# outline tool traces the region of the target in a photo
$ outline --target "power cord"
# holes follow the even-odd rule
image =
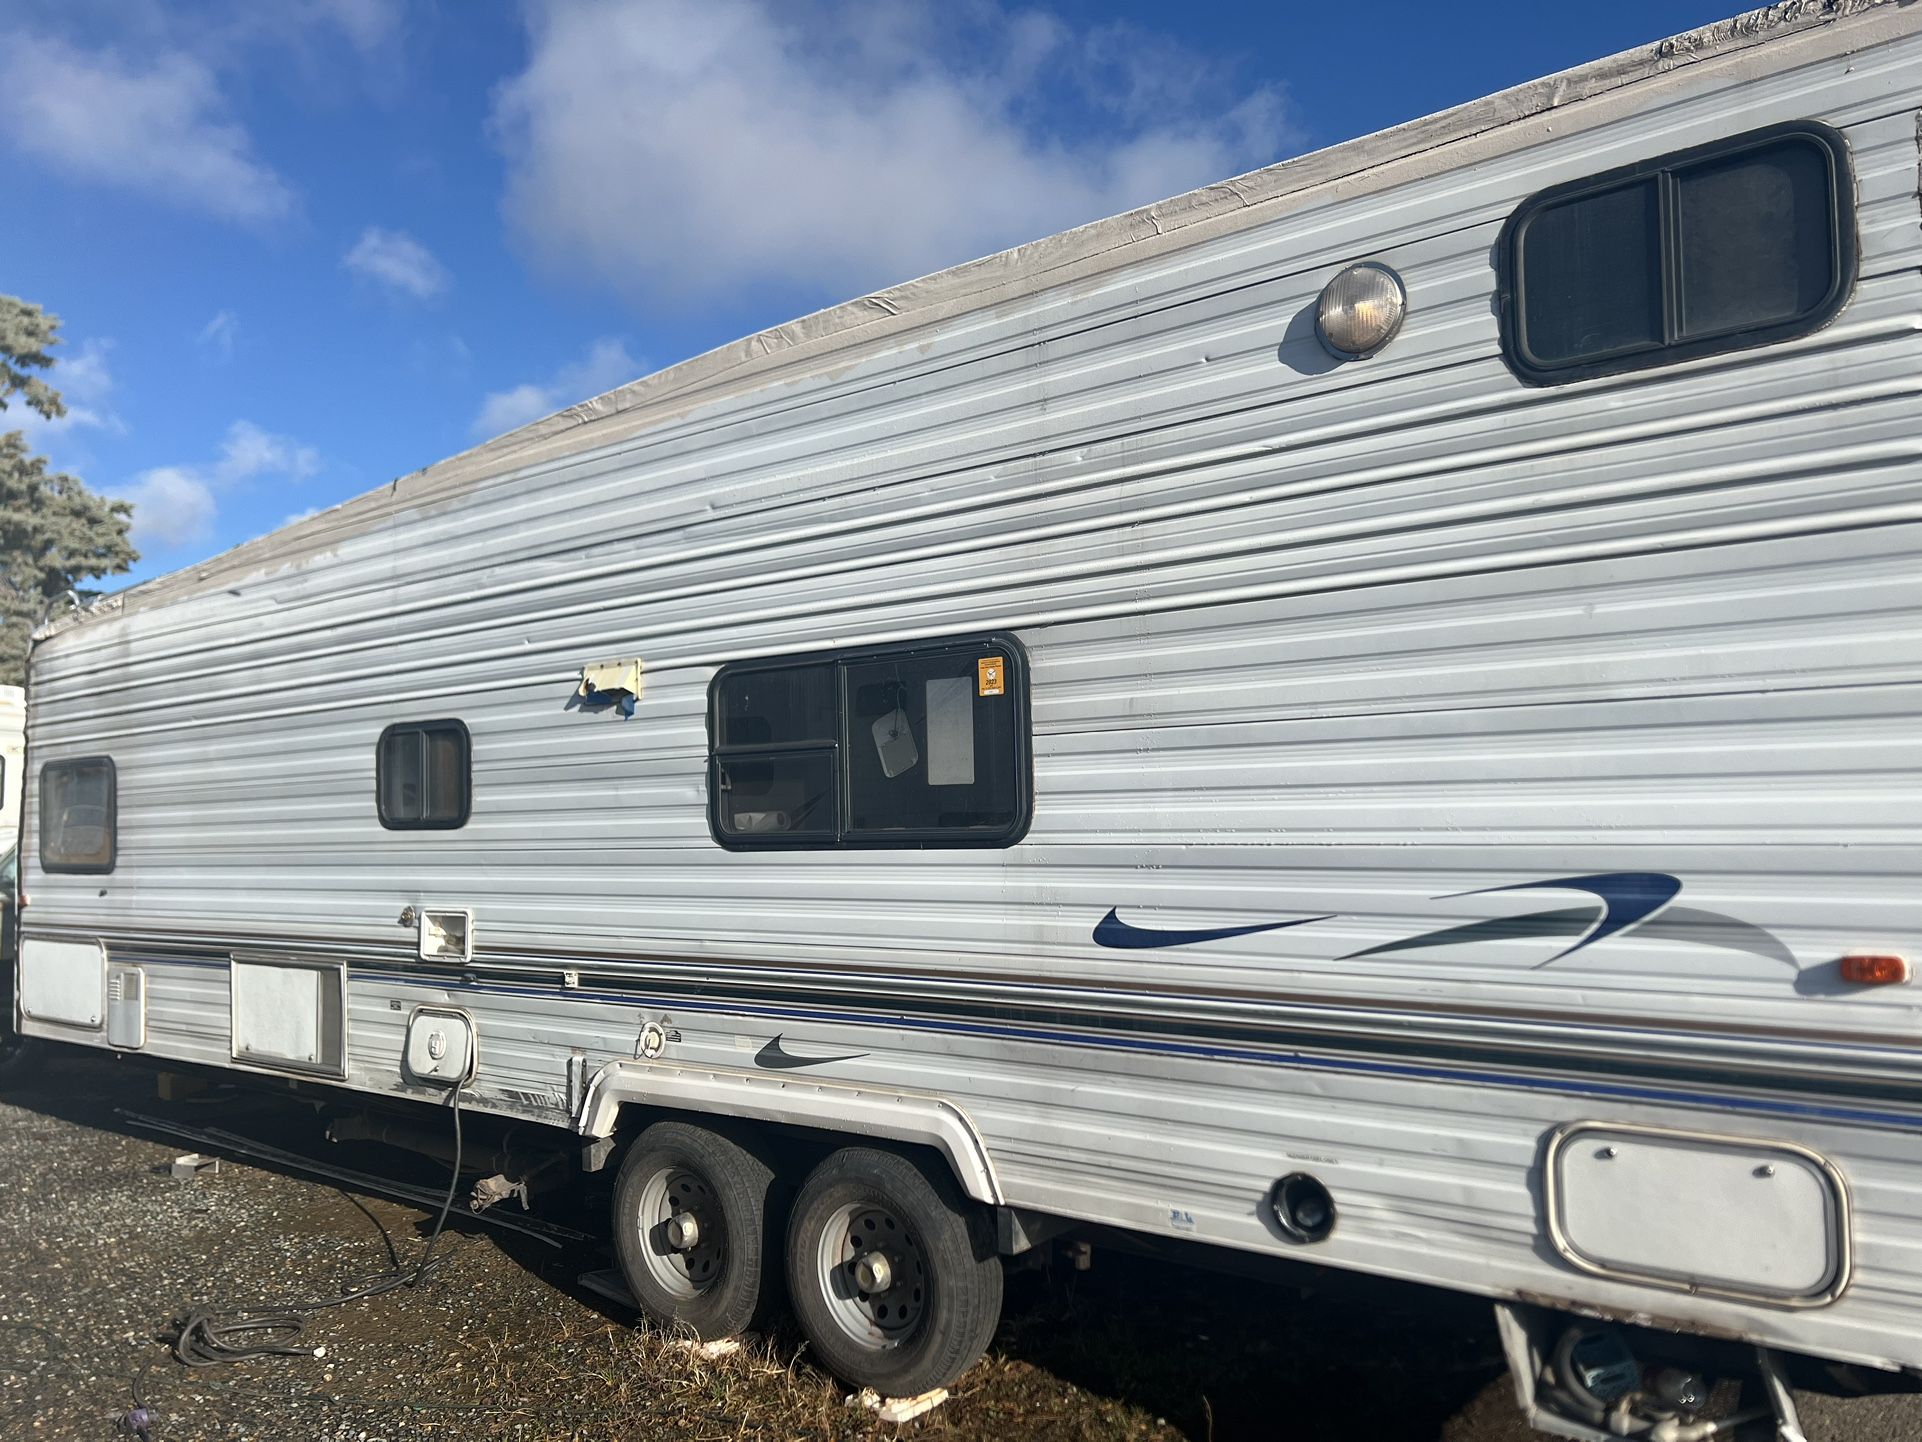
[[[461,1085],[454,1086],[449,1094],[454,1140],[454,1155],[445,1197],[416,1264],[411,1269],[400,1266],[390,1238],[386,1238],[391,1266],[351,1282],[337,1296],[240,1307],[193,1307],[176,1316],[161,1339],[170,1342],[176,1360],[189,1367],[207,1367],[263,1357],[309,1355],[310,1348],[297,1343],[312,1315],[321,1311],[419,1284],[431,1274],[435,1251],[451,1211],[462,1169],[463,1139],[460,1105]],[[118,1431],[151,1442],[157,1411],[146,1402],[141,1386],[145,1368],[132,1384],[134,1407],[119,1419]]]

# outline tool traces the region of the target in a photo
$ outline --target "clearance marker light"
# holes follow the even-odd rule
[[[1318,298],[1315,323],[1317,334],[1325,349],[1339,360],[1359,360],[1375,354],[1388,344],[1399,331],[1406,313],[1407,295],[1400,277],[1389,267],[1378,262],[1368,261],[1348,266],[1327,283]]]
[[[1859,985],[1883,985],[1905,983],[1910,979],[1910,965],[1905,957],[1883,954],[1851,954],[1840,958],[1839,968],[1842,979],[1849,983]]]

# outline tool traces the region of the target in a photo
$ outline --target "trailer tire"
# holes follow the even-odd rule
[[[616,1182],[612,1219],[615,1249],[625,1281],[642,1311],[655,1320],[688,1329],[702,1341],[732,1337],[758,1323],[778,1294],[778,1255],[769,1237],[775,1173],[765,1160],[746,1144],[702,1126],[666,1120],[647,1127],[629,1147]]]
[[[953,1383],[982,1355],[999,1321],[1004,1277],[987,1212],[960,1196],[950,1177],[900,1154],[854,1146],[832,1153],[810,1174],[795,1200],[787,1238],[788,1292],[797,1319],[821,1364],[844,1381],[892,1396],[912,1396]]]

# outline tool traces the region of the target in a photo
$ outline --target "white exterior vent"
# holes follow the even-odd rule
[[[141,968],[129,966],[108,966],[106,986],[106,1039],[110,1046],[122,1049],[138,1049],[145,1046],[145,996],[144,973]]]
[[[419,913],[418,930],[418,954],[422,960],[461,962],[471,961],[473,935],[472,912],[464,909],[436,910],[423,908]]]
[[[597,700],[613,701],[624,695],[637,702],[644,693],[644,663],[639,659],[617,659],[583,666],[576,695],[583,700]]]

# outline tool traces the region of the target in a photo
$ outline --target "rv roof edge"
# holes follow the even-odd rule
[[[1605,103],[1619,91],[1677,70],[1712,64],[1740,65],[1761,46],[1800,45],[1811,57],[1853,50],[1922,28],[1922,4],[1914,0],[1832,0],[1826,5],[1774,4],[1519,85],[1492,95],[859,297],[739,339],[554,413],[200,563],[145,582],[42,624],[36,639],[78,626],[101,612],[144,607],[194,590],[320,555],[400,508],[443,500],[515,470],[594,444],[608,444],[706,403],[776,380],[785,369],[805,373],[842,354],[965,310],[1013,302],[1054,286],[1080,281],[1127,261],[1271,218],[1275,209],[1329,184],[1381,172],[1361,193],[1412,178],[1397,166],[1413,165],[1415,175],[1463,162],[1430,154],[1507,131],[1516,146],[1534,138],[1512,131],[1518,124],[1553,111],[1566,131],[1607,123],[1625,102]],[[1593,101],[1580,116],[1570,108]]]

